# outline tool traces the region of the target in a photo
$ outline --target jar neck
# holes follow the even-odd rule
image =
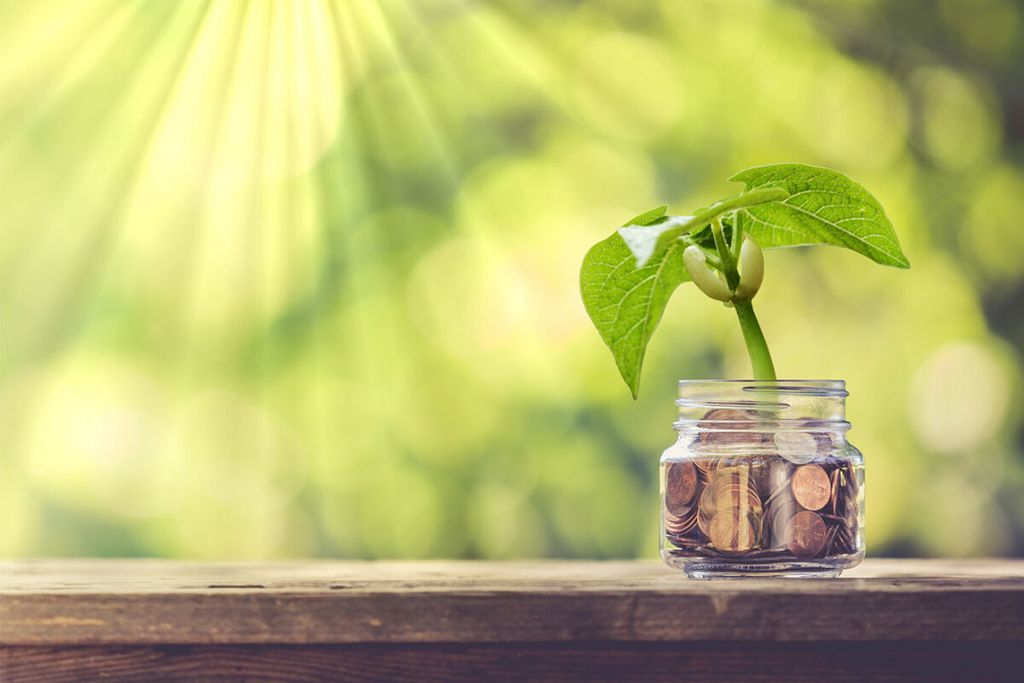
[[[676,400],[679,416],[673,427],[680,432],[773,432],[790,431],[831,432],[841,436],[851,427],[845,419],[845,399],[848,394],[843,380],[680,380],[679,385],[679,396]]]

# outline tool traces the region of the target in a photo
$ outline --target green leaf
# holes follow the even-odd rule
[[[751,168],[734,175],[730,180],[745,183],[747,191],[765,188],[784,188],[790,196],[774,202],[745,207],[737,211],[737,219],[742,221],[742,227],[763,248],[818,244],[830,244],[848,248],[884,265],[908,268],[909,262],[903,253],[892,225],[879,202],[863,187],[844,175],[830,169],[800,164],[776,164]]]
[[[635,258],[637,268],[642,267],[649,261],[659,246],[660,241],[663,249],[669,243],[660,239],[666,232],[674,229],[690,220],[690,216],[673,216],[661,219],[649,225],[627,225],[619,229],[618,233]]]
[[[620,229],[620,233],[636,257],[638,267],[643,266],[651,255],[663,249],[683,235],[702,229],[716,218],[720,218],[740,208],[768,202],[777,202],[789,195],[782,187],[774,187],[740,194],[720,201],[699,210],[692,216],[678,216],[664,217],[648,224],[652,226],[649,231],[629,225]],[[660,210],[660,208],[637,217],[642,219]]]
[[[664,217],[668,209],[668,205],[662,205],[638,215],[623,225],[629,226],[631,225],[642,226],[646,226],[657,222]]]
[[[637,267],[636,258],[618,232],[592,247],[585,256],[580,275],[581,293],[586,310],[614,357],[620,373],[629,387],[634,398],[638,396],[639,380],[647,345],[661,318],[668,300],[675,289],[690,278],[681,258],[682,243],[676,241],[656,251],[643,267]]]
[[[717,246],[713,234],[711,226],[709,225],[690,234],[690,239],[696,244],[711,252],[716,252]],[[732,236],[733,230],[731,218],[722,218],[723,234],[727,242],[732,243]]]

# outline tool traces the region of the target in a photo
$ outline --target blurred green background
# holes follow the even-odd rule
[[[0,555],[151,555],[204,558],[327,557],[653,557],[657,536],[656,462],[670,441],[677,377],[745,377],[750,371],[733,314],[688,288],[679,290],[651,347],[639,401],[634,403],[583,310],[576,285],[582,254],[630,216],[663,202],[680,214],[739,190],[724,180],[737,170],[764,162],[799,161],[836,167],[866,185],[885,205],[914,267],[909,271],[881,268],[852,253],[827,248],[770,252],[758,311],[782,377],[847,379],[853,440],[867,455],[870,554],[1024,555],[1024,80],[1024,10],[1008,0],[805,2],[730,1],[594,2],[432,0],[52,2],[5,0],[0,6],[2,366],[0,370]]]

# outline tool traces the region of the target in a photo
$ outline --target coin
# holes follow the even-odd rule
[[[765,532],[771,536],[765,539],[765,545],[769,547],[784,547],[787,542],[788,524],[798,508],[790,495],[775,499],[766,513]]]
[[[754,415],[751,411],[729,408],[715,408],[706,412],[700,422],[749,422],[754,419]]]
[[[750,478],[750,465],[733,465],[725,467],[719,467],[709,488],[713,491],[715,511],[720,512],[732,509],[742,512],[749,512],[760,513],[762,509],[761,500],[755,482]]]
[[[765,443],[770,439],[770,435],[760,431],[756,431],[758,425],[756,413],[749,411],[726,408],[709,410],[697,424],[700,431],[700,441],[706,444],[719,445],[747,444],[751,445]]]
[[[791,487],[794,497],[801,506],[808,510],[819,510],[828,503],[830,496],[831,483],[828,476],[821,466],[814,464],[799,466],[792,476]]]
[[[833,475],[833,502],[832,507],[835,514],[846,519],[856,519],[858,511],[858,487],[854,468],[849,465],[840,465]]]
[[[746,485],[751,482],[750,473],[750,466],[746,463],[738,465],[721,465],[717,468],[712,481],[712,486],[717,489],[732,485]]]
[[[760,498],[752,483],[747,485],[731,484],[715,488],[715,498],[716,510],[723,511],[730,508],[747,511],[760,512],[762,507]]]
[[[804,464],[810,462],[818,456],[818,444],[814,436],[807,432],[793,431],[782,431],[774,434],[773,438],[776,451],[783,459],[796,464]]]
[[[748,520],[747,516],[738,514],[734,509],[716,514],[709,524],[709,535],[712,545],[719,550],[733,552],[746,552],[752,548],[755,540],[754,528]]]
[[[690,462],[673,462],[668,467],[666,473],[665,504],[668,511],[675,515],[682,515],[686,513],[697,491],[698,480],[696,467]]]
[[[769,488],[771,489],[770,493],[765,502],[769,503],[780,495],[790,495],[790,466],[782,460],[773,464],[771,468]]]
[[[853,553],[857,551],[857,537],[855,528],[844,524],[841,527],[837,536],[838,541],[841,543],[843,553]]]
[[[689,513],[682,516],[678,516],[666,511],[664,515],[664,526],[667,534],[683,535],[687,534],[697,525],[697,511],[692,509]]]
[[[770,548],[762,548],[762,549],[749,552],[744,555],[744,559],[752,559],[756,558],[758,559],[777,558],[781,559],[785,556],[785,552],[783,550]]]
[[[816,443],[817,451],[819,455],[828,455],[837,444],[838,438],[833,432],[811,432],[810,434],[814,439]]]
[[[837,468],[832,472],[831,479],[831,484],[830,488],[831,492],[831,506],[833,514],[840,514],[840,480],[842,476],[842,468]]]
[[[848,466],[843,470],[842,478],[845,479],[845,484],[843,497],[845,502],[846,509],[854,509],[858,506],[859,491],[861,482],[858,479],[858,474],[852,466]]]
[[[773,491],[772,482],[772,471],[778,463],[760,459],[752,462],[750,468],[750,478],[754,485],[757,491],[763,498],[767,498]]]
[[[698,471],[699,478],[705,481],[713,475],[716,467],[716,458],[700,458],[693,461]]]
[[[795,556],[799,558],[809,558],[818,555],[824,547],[826,541],[827,531],[825,524],[816,513],[805,510],[797,513],[788,523],[786,531],[787,549]]]
[[[709,527],[711,519],[715,516],[717,507],[714,499],[713,490],[709,487],[705,487],[698,504],[698,526],[700,530],[705,537],[709,537]]]
[[[825,544],[826,554],[831,555],[841,555],[850,552],[848,548],[850,536],[845,524],[840,523],[828,530],[828,538]]]
[[[686,550],[691,551],[697,548],[701,544],[698,540],[684,536],[670,535],[667,536],[670,543],[680,550]]]

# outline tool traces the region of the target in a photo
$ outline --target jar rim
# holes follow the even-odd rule
[[[760,379],[709,378],[705,379],[690,378],[677,380],[680,385],[687,384],[745,383],[762,384],[777,384],[781,383],[790,384],[832,384],[845,385],[845,380],[839,379],[785,379],[787,378],[769,380]]]
[[[844,430],[849,428],[849,423],[845,421],[845,401],[849,394],[843,380],[800,379],[759,380],[726,379],[694,380],[679,380],[676,402],[678,409],[677,429],[695,428],[703,430],[755,430],[766,431],[820,429]]]
[[[752,393],[768,392],[826,398],[845,398],[850,394],[846,389],[845,379],[779,379],[773,380],[751,379],[680,379],[677,384],[680,397],[703,389],[712,390],[736,390]]]

